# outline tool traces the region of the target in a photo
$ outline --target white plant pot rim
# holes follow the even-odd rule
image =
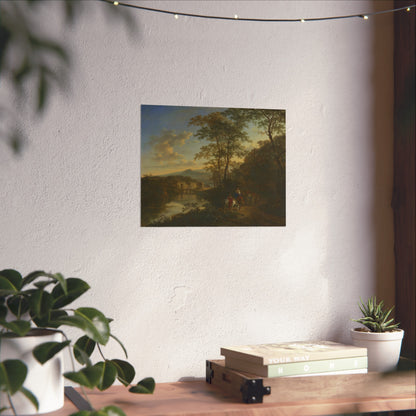
[[[362,328],[351,328],[351,334],[354,339],[358,339],[362,340],[379,342],[377,341],[387,341],[398,340],[402,339],[404,335],[404,331],[402,329],[398,329],[390,331],[377,333],[378,332],[374,332],[359,330]]]
[[[29,331],[28,333],[23,336],[20,336],[14,333],[10,332],[6,332],[2,334],[3,339],[4,338],[18,338],[33,337],[37,337],[48,336],[57,333],[62,333],[61,331],[56,329],[50,328],[46,328],[32,327]]]

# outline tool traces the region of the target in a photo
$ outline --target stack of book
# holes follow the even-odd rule
[[[317,342],[298,342],[270,344],[247,345],[221,348],[221,353],[225,358],[225,367],[235,370],[252,374],[263,377],[277,377],[344,374],[367,373],[367,349],[328,341],[321,341]]]

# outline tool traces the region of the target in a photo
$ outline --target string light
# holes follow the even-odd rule
[[[412,9],[416,7],[416,5],[406,6],[398,8],[363,14],[355,14],[339,16],[320,17],[308,18],[287,19],[275,18],[242,18],[235,14],[234,17],[217,16],[196,14],[158,9],[110,0],[99,0],[107,3],[156,13],[173,15],[176,19],[180,16],[196,18],[219,20],[234,20],[256,22],[303,22],[322,21],[346,19],[357,18],[368,20],[369,17],[381,14],[392,13],[404,10],[408,12]]]

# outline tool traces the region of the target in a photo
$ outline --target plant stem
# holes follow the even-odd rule
[[[99,344],[97,342],[97,347],[100,354],[104,361],[106,361],[106,359],[101,349]]]
[[[71,362],[72,369],[75,373],[76,370],[75,367],[75,363],[74,358],[71,352],[71,345],[69,344],[68,346],[69,350],[69,354]],[[91,409],[94,409],[87,395],[83,386],[81,384],[80,387],[82,393],[89,405]],[[66,341],[68,341],[69,340],[65,333],[62,331],[58,331],[62,334]]]
[[[19,321],[20,320],[21,314],[21,309],[22,299],[20,296],[18,309],[18,313],[17,317]]]
[[[9,393],[7,393],[8,401],[12,410],[14,415],[17,416],[17,413],[15,408],[11,399],[11,397]]]

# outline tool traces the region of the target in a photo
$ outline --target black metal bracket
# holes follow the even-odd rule
[[[212,384],[212,379],[214,376],[214,370],[212,369],[212,365],[210,361],[208,360],[206,360],[206,382],[210,384]]]
[[[64,388],[65,396],[76,406],[78,410],[82,411],[86,410],[89,411],[93,410],[91,406],[74,388],[70,386],[65,386]]]
[[[240,390],[242,394],[242,398],[244,403],[263,403],[263,395],[271,395],[271,386],[263,387],[263,379],[251,379],[245,381],[241,386]]]

